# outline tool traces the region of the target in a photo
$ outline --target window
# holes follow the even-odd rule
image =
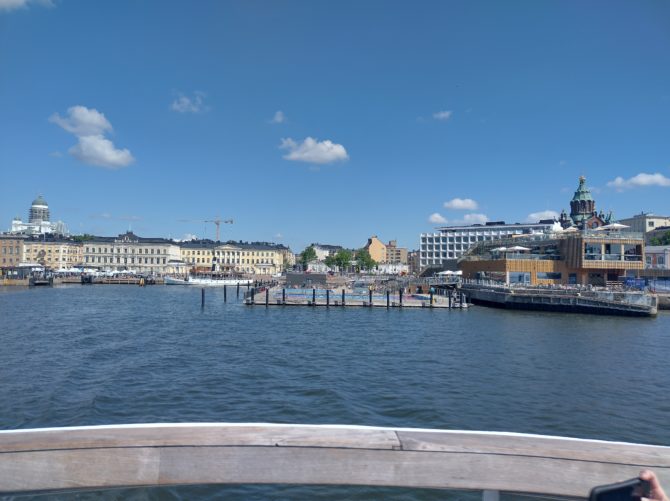
[[[657,257],[657,264],[660,265],[664,265],[665,263],[664,255],[663,257],[662,255]]]
[[[559,280],[562,278],[562,274],[559,272],[537,272],[536,277],[539,280]]]

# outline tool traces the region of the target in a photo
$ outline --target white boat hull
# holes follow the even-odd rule
[[[224,279],[202,278],[190,278],[187,280],[170,277],[165,277],[164,282],[167,285],[185,285],[215,287],[229,286],[246,285],[254,283],[249,279]]]

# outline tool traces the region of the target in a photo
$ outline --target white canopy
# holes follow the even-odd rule
[[[603,226],[597,229],[608,230],[618,230],[626,228],[627,228],[631,227],[620,223],[612,223]]]
[[[562,230],[565,232],[575,232],[579,231],[577,227],[573,226],[572,226]]]
[[[507,247],[498,247],[491,250],[494,252],[502,252],[508,250]]]
[[[526,247],[516,245],[507,249],[507,250],[512,251],[527,251],[531,249]]]

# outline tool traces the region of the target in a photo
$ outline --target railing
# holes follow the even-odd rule
[[[485,499],[496,498],[499,491],[558,496],[585,497],[593,486],[635,477],[642,468],[652,468],[666,485],[670,485],[670,447],[522,434],[349,426],[196,423],[192,424],[154,424],[0,431],[0,492],[48,491],[162,485],[198,484],[335,484],[485,490]]]

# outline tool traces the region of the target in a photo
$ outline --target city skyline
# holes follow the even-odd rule
[[[41,192],[49,202],[54,219],[66,221],[72,233],[115,235],[129,230],[148,236],[215,238],[214,218],[234,218],[235,224],[221,226],[221,240],[275,241],[298,251],[313,241],[359,248],[371,234],[415,250],[421,233],[443,225],[501,220],[512,223],[553,216],[567,208],[579,175],[585,175],[601,210],[613,210],[617,219],[642,212],[666,213],[670,181],[670,124],[670,37],[662,22],[670,13],[669,5],[654,2],[567,4],[563,2],[481,2],[470,5],[427,1],[418,8],[395,2],[319,4],[243,2],[203,2],[197,6],[172,3],[87,3],[66,1],[0,2],[0,148],[6,189],[0,199],[0,219],[5,229],[16,214],[25,219],[29,202]]]

